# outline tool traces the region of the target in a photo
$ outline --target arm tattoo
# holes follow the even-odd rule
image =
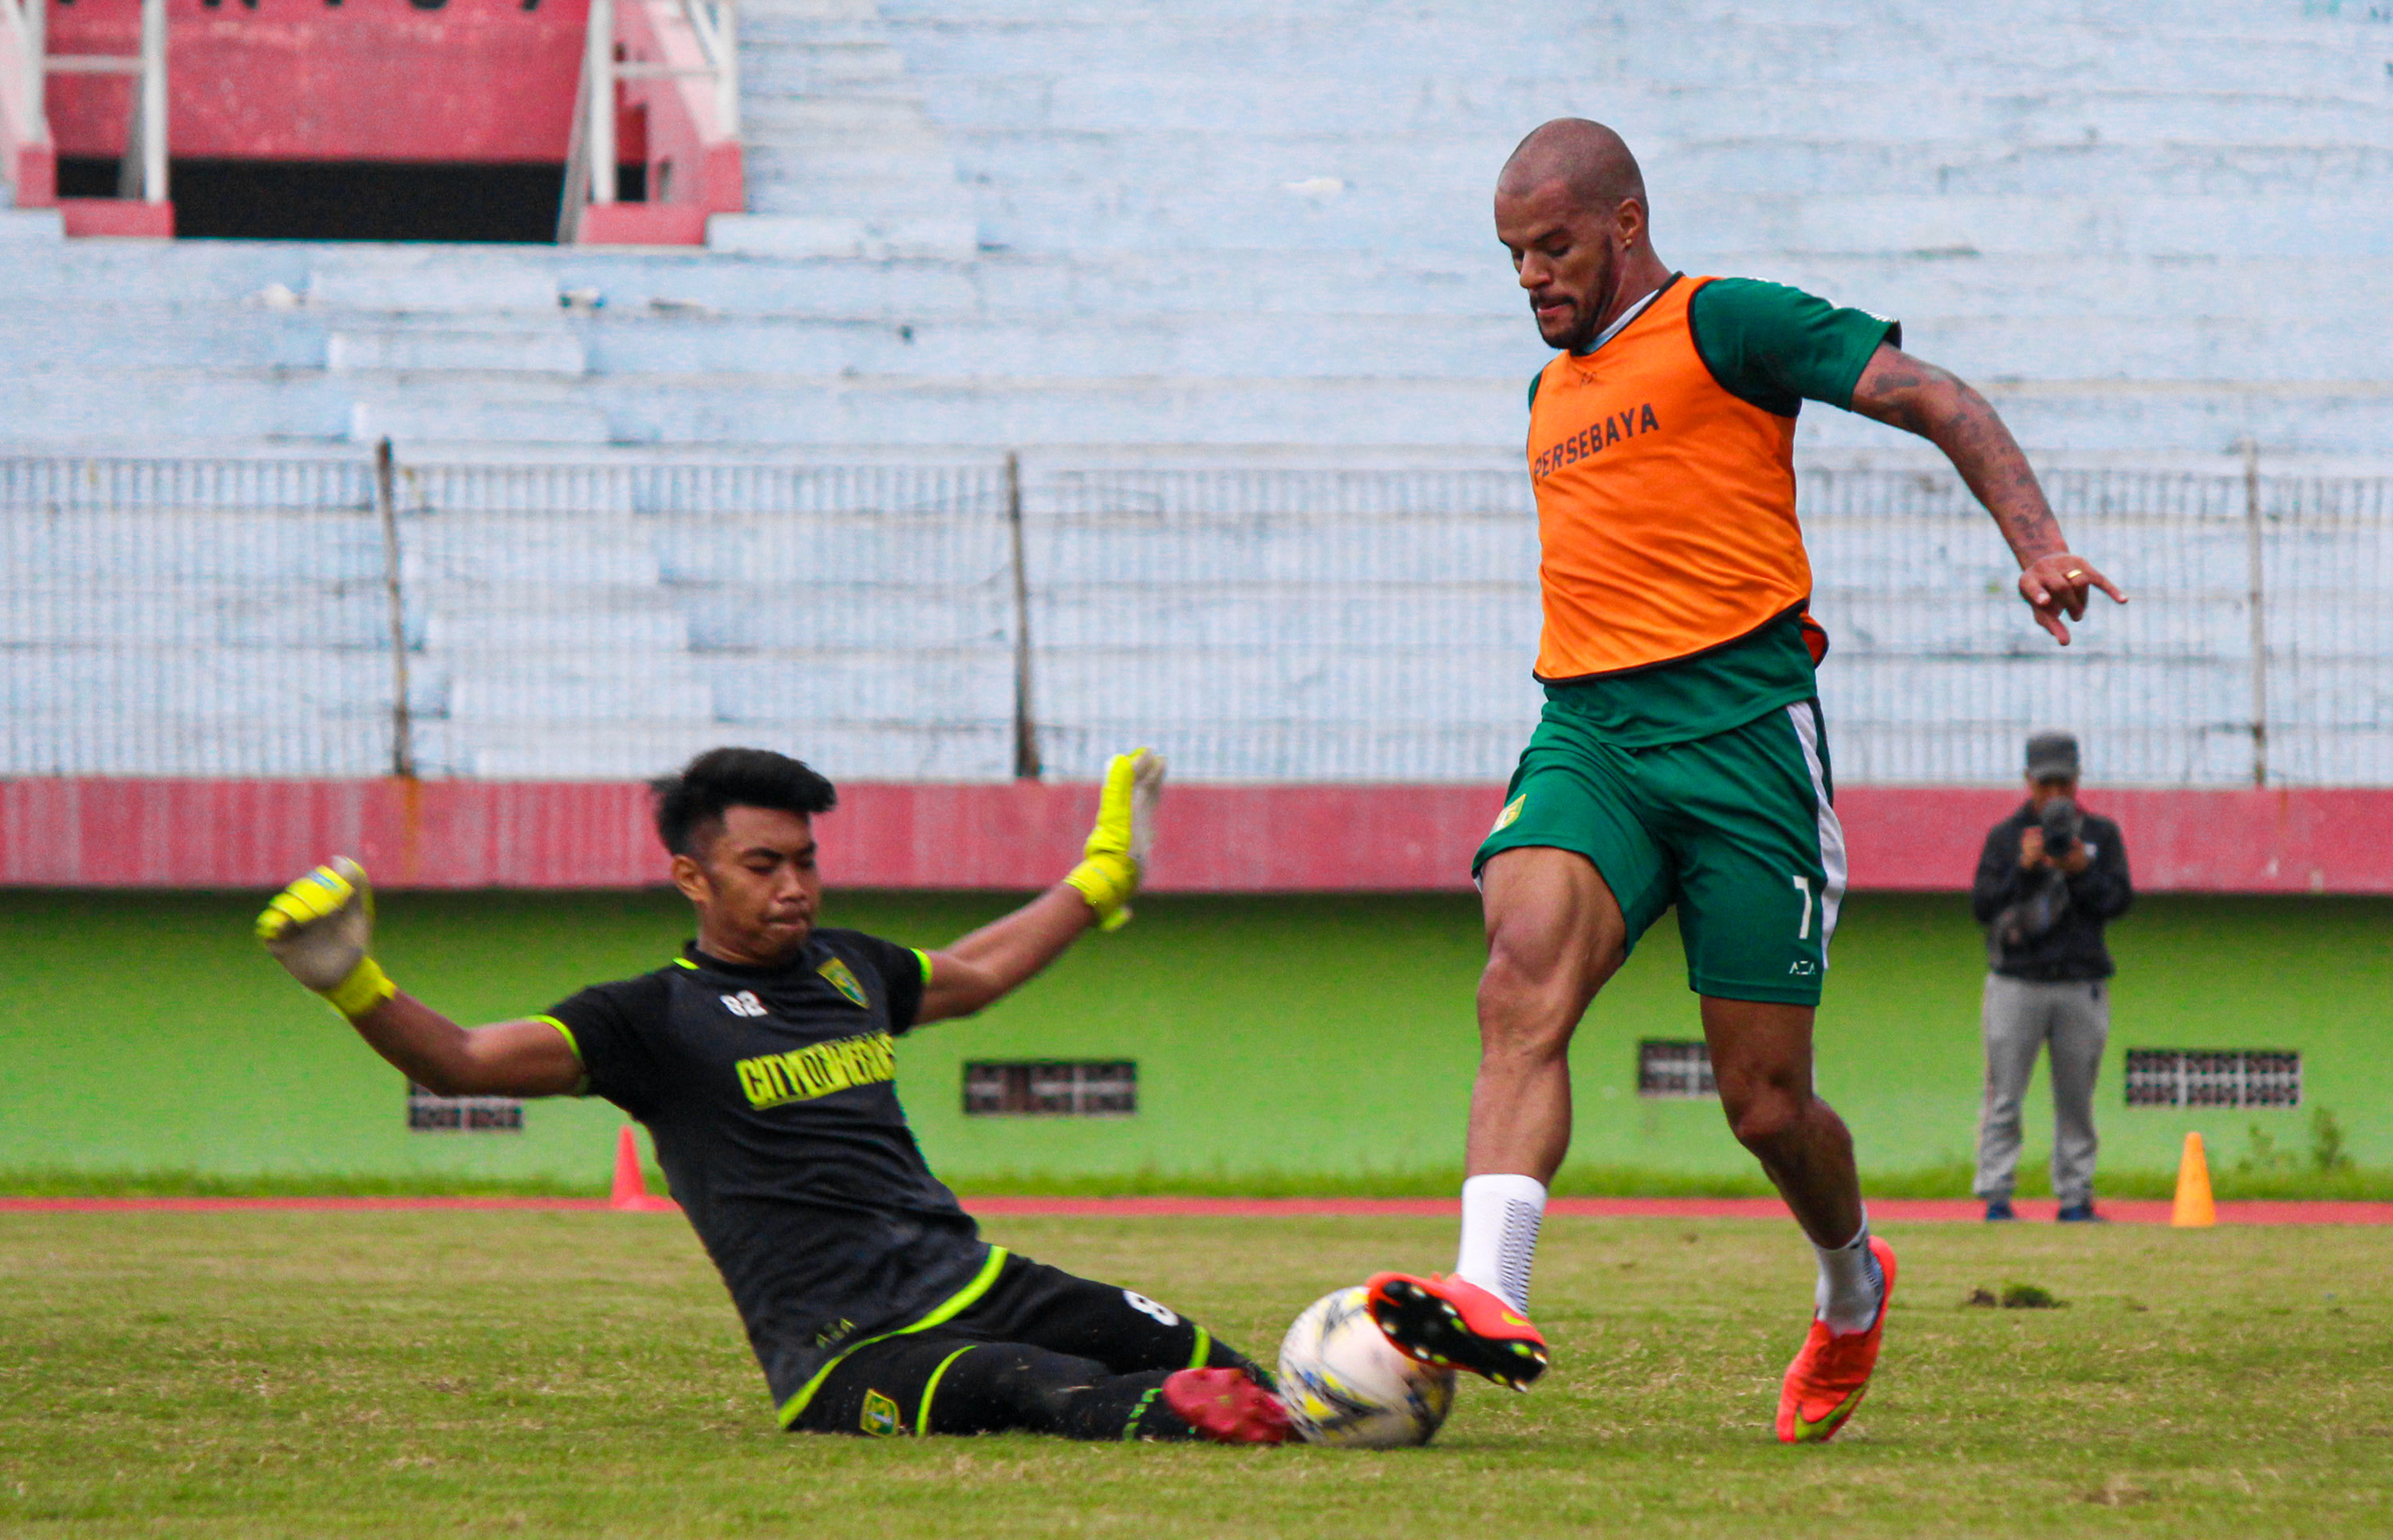
[[[1856,391],[1854,410],[1931,440],[1943,450],[1993,518],[2023,567],[2038,556],[2066,549],[2066,543],[2033,472],[2007,425],[1981,395],[1948,372],[1886,346],[1864,372],[1865,392]]]

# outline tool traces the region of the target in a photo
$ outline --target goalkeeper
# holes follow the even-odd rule
[[[648,1127],[673,1189],[732,1296],[786,1429],[883,1435],[1032,1430],[1086,1439],[1281,1442],[1286,1415],[1256,1366],[1171,1310],[1131,1291],[1082,1279],[991,1246],[922,1159],[894,1091],[894,1040],[919,1024],[974,1013],[1025,983],[1092,925],[1111,929],[1127,920],[1162,782],[1163,762],[1146,750],[1112,759],[1086,860],[1031,903],[938,951],[920,952],[855,932],[817,927],[823,895],[811,818],[835,805],[832,785],[802,763],[765,750],[722,748],[654,784],[656,820],[676,885],[696,907],[697,937],[672,963],[638,978],[586,988],[542,1015],[466,1030],[395,987],[370,956],[371,898],[362,869],[343,858],[292,883],[258,919],[259,938],[298,980],[324,996],[377,1052],[416,1081],[444,1095],[600,1095]]]

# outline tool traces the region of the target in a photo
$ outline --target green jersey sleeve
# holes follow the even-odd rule
[[[1697,352],[1722,388],[1765,410],[1786,417],[1796,415],[1803,399],[1813,399],[1850,411],[1854,387],[1880,342],[1901,346],[1901,323],[1857,309],[1837,307],[1800,290],[1758,280],[1729,278],[1705,284],[1689,301],[1689,323]]]

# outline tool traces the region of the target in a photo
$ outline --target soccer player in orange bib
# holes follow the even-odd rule
[[[1812,1023],[1847,873],[1814,672],[1828,641],[1806,610],[1812,582],[1797,517],[1792,441],[1803,399],[1851,410],[1930,439],[1989,510],[2021,567],[2017,587],[2038,622],[2063,646],[2096,587],[2124,604],[2120,590],[2067,545],[2024,455],[1988,402],[1955,376],[1902,352],[1900,324],[1775,284],[1676,274],[1654,254],[1641,169],[1621,137],[1600,124],[1567,118],[1541,125],[1510,157],[1495,191],[1495,221],[1546,343],[1561,351],[1531,383],[1527,456],[1539,516],[1544,625],[1536,672],[1548,701],[1473,868],[1483,894],[1489,957],[1477,995],[1483,1050],[1471,1104],[1458,1264],[1451,1275],[1381,1274],[1370,1282],[1374,1318],[1404,1351],[1523,1389],[1546,1368],[1547,1348],[1526,1313],[1532,1258],[1549,1183],[1569,1145],[1571,1105],[1566,1050],[1579,1019],[1644,932],[1674,905],[1723,1110],[1737,1139],[1759,1160],[1818,1252],[1819,1280],[1808,1336],[1785,1377],[1775,1430],[1787,1442],[1829,1440],[1858,1405],[1876,1364],[1896,1259],[1866,1224],[1849,1130],[1812,1090]]]

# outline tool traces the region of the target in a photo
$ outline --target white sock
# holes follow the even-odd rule
[[[1500,1296],[1517,1311],[1526,1312],[1534,1252],[1548,1194],[1546,1185],[1524,1174],[1493,1174],[1467,1178],[1461,1192],[1461,1239],[1455,1272],[1464,1279]]]
[[[1819,1261],[1819,1277],[1815,1294],[1815,1314],[1837,1335],[1864,1331],[1876,1319],[1883,1295],[1882,1272],[1868,1245],[1870,1235],[1865,1214],[1860,1230],[1853,1239],[1839,1247],[1814,1246]]]

